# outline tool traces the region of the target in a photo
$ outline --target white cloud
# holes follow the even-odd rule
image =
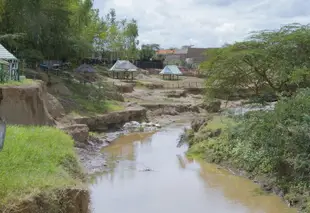
[[[250,32],[254,30],[271,29],[277,28],[284,24],[297,22],[305,24],[310,22],[309,0],[158,0],[154,1],[136,0],[94,0],[94,7],[99,9],[102,17],[112,8],[116,9],[116,13],[119,18],[135,18],[138,22],[140,43],[157,43],[166,48],[171,47],[179,47],[183,45],[193,44],[198,47],[212,47],[219,46],[227,42],[232,42],[243,39]]]

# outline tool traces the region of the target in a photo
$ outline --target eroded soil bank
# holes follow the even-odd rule
[[[3,208],[0,208],[0,212],[7,213],[56,213],[60,212],[71,213],[89,213],[89,206],[90,196],[89,191],[85,189],[75,188],[68,189],[64,189],[55,191],[48,193],[43,193],[25,200],[20,203],[16,205],[7,206]]]

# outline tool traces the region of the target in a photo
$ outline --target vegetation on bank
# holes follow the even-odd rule
[[[100,84],[87,84],[69,83],[65,84],[72,93],[72,95],[68,96],[62,97],[63,101],[63,105],[68,108],[68,113],[73,112],[79,114],[102,114],[107,112],[118,111],[125,109],[118,100],[117,102],[117,97],[122,98],[120,94],[113,87],[108,84],[104,83]]]
[[[303,212],[310,212],[310,185],[309,181],[310,173],[310,140],[309,136],[310,124],[310,89],[301,89],[292,98],[283,98],[277,103],[274,111],[264,111],[248,112],[245,116],[230,118],[224,118],[218,123],[218,119],[201,128],[197,133],[190,132],[189,138],[191,146],[188,153],[189,155],[203,158],[210,162],[222,164],[245,171],[252,177],[260,177],[271,186],[277,186],[282,190],[290,204],[300,206]],[[209,137],[204,133],[210,124],[212,128],[222,128],[222,134],[217,137]]]
[[[200,66],[207,78],[206,83],[206,91],[208,97],[230,98],[239,94],[244,96],[262,99],[269,99],[273,96],[290,95],[295,92],[297,88],[304,88],[310,86],[310,63],[309,59],[310,51],[310,25],[290,24],[275,30],[265,30],[252,33],[248,39],[221,48],[208,50],[208,60]]]
[[[35,83],[35,81],[31,79],[22,79],[24,80],[16,81],[9,81],[5,83],[1,83],[0,86],[17,86],[30,85]]]
[[[2,207],[6,205],[19,203],[18,201],[27,197],[56,189],[64,189],[67,187],[78,186],[82,184],[83,174],[73,147],[74,143],[70,136],[55,128],[49,127],[34,127],[8,126],[6,136],[4,148],[0,153],[0,206]]]
[[[91,57],[92,53],[96,53],[104,58],[110,58],[114,59],[127,57],[128,58],[134,58],[138,55],[137,50],[138,38],[138,27],[135,19],[117,19],[115,10],[111,9],[105,17],[101,17],[98,9],[94,8],[92,0],[76,0],[68,1],[58,0],[50,1],[44,0],[28,1],[17,0],[13,1],[0,1],[0,42],[18,58],[26,60],[27,65],[35,65],[36,62],[40,62],[47,59],[52,60],[68,60],[74,63],[83,58]]]
[[[35,63],[42,63],[42,60],[62,60],[69,61],[73,64],[79,64],[82,59],[90,57],[94,54],[103,58],[107,59],[111,62],[118,59],[147,60],[156,59],[155,51],[160,49],[160,44],[142,44],[141,49],[138,48],[139,42],[138,38],[139,34],[138,24],[135,19],[127,18],[118,19],[115,9],[111,9],[103,18],[100,15],[99,9],[94,8],[93,0],[73,0],[69,1],[57,0],[52,1],[44,0],[29,1],[16,0],[12,1],[0,1],[0,42],[19,59],[25,60],[27,66],[35,67]]]

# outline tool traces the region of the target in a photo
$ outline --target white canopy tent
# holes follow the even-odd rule
[[[118,60],[110,69],[110,70],[113,74],[113,78],[129,78],[130,74],[131,76],[132,80],[134,76],[134,75],[138,70],[138,69],[135,65],[130,62],[126,60]]]
[[[177,76],[178,79],[178,76],[183,75],[183,74],[176,65],[166,65],[163,70],[158,74],[163,75],[163,79],[166,76],[170,76],[170,80],[173,80],[171,79],[175,77],[173,76]]]

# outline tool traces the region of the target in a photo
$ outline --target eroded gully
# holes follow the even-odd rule
[[[191,161],[185,157],[186,147],[177,148],[178,137],[182,133],[184,126],[180,125],[175,125],[154,133],[137,133],[121,137],[102,150],[107,158],[109,172],[94,177],[91,189],[92,213],[101,213],[105,212],[112,213],[156,213],[160,212],[165,213],[205,212],[216,213],[296,213],[297,210],[289,208],[280,198],[274,195],[269,195],[261,192],[259,186],[244,178],[230,174],[230,173],[214,165],[203,162]]]

